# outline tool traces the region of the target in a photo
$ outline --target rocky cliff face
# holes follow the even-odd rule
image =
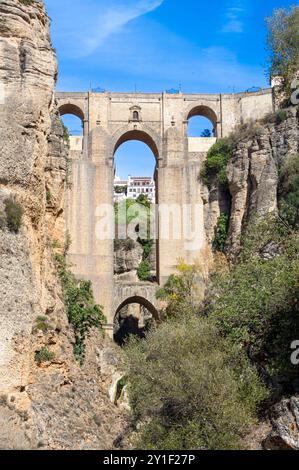
[[[34,2],[26,7],[19,1],[2,0],[0,4],[1,21],[0,26],[1,65],[0,78],[4,88],[3,103],[0,107],[0,146],[0,192],[2,200],[10,196],[18,200],[24,209],[23,227],[18,235],[4,231],[0,231],[1,245],[1,339],[0,390],[8,390],[23,386],[27,379],[29,372],[30,335],[34,317],[47,310],[51,302],[46,284],[47,262],[49,258],[45,220],[46,205],[45,190],[45,166],[48,149],[47,137],[50,133],[53,92],[57,70],[55,56],[50,44],[48,25],[48,19],[40,2]]]
[[[299,154],[299,106],[293,106],[286,111],[282,120],[274,116],[270,117],[263,122],[256,123],[249,127],[239,142],[233,156],[228,165],[228,173],[229,185],[232,201],[228,247],[229,252],[233,256],[237,253],[240,243],[240,237],[251,217],[256,214],[262,216],[277,209],[278,170],[282,162],[289,157]]]
[[[65,237],[64,214],[64,200],[67,167],[66,163],[67,149],[63,140],[63,130],[53,102],[53,94],[57,71],[56,57],[50,43],[49,21],[41,1],[24,2],[17,0],[0,0],[0,83],[5,92],[0,101],[0,211],[3,220],[0,230],[0,448],[38,448],[63,449],[112,448],[114,440],[124,425],[123,413],[109,398],[109,390],[119,373],[119,361],[114,346],[95,331],[88,338],[86,364],[83,368],[74,360],[73,351],[74,335],[68,323],[53,257],[53,244],[63,244]],[[10,197],[22,205],[24,213],[19,233],[13,233],[8,228],[3,215],[5,202]],[[38,353],[43,350],[50,353],[51,360],[40,362],[36,360]]]

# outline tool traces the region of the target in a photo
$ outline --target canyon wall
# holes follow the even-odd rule
[[[299,106],[292,106],[280,113],[271,115],[261,121],[253,123],[240,133],[240,137],[232,158],[228,165],[228,172],[229,188],[231,196],[231,212],[228,245],[228,251],[232,257],[237,253],[240,245],[240,238],[250,219],[254,216],[263,216],[270,212],[277,210],[277,197],[279,174],[279,169],[284,161],[291,157],[299,155]]]
[[[62,292],[55,265],[53,246],[63,246],[66,237],[64,221],[64,200],[67,181],[67,160],[68,152],[60,119],[55,107],[54,90],[57,74],[57,61],[50,42],[49,21],[42,1],[25,2],[13,0],[0,0],[0,84],[4,93],[0,101],[0,350],[0,449],[110,449],[125,424],[123,412],[109,397],[110,389],[120,374],[118,357],[114,347],[99,331],[92,331],[87,340],[85,365],[80,367],[73,355],[74,336],[66,315]],[[22,224],[18,233],[9,229],[5,205],[8,199],[20,205],[23,210]],[[41,351],[47,351],[52,360],[40,362],[37,358]]]

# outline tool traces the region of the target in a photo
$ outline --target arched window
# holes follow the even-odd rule
[[[133,120],[135,121],[139,121],[139,115],[138,111],[133,111]]]

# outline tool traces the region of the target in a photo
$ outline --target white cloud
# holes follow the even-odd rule
[[[46,0],[46,2],[49,13],[58,18],[52,26],[56,36],[59,40],[63,41],[64,47],[63,55],[71,57],[86,57],[94,52],[112,35],[121,31],[129,22],[154,10],[161,6],[164,0],[86,0],[64,0],[62,8],[61,4],[61,0]]]
[[[98,47],[112,34],[120,31],[122,27],[132,20],[137,18],[156,9],[162,4],[164,0],[140,0],[131,6],[125,5],[119,5],[116,7],[111,7],[98,18],[97,25],[97,30],[93,32],[93,34],[87,38],[85,42],[89,53],[93,52]]]
[[[244,29],[244,24],[243,20],[244,14],[246,10],[245,8],[245,4],[244,0],[233,0],[231,4],[228,7],[225,14],[226,22],[222,28],[222,32],[227,33],[242,33]]]

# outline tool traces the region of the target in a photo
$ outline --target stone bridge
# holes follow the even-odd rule
[[[67,196],[66,207],[67,228],[71,237],[70,259],[78,276],[92,281],[96,300],[102,305],[109,324],[113,323],[116,311],[122,303],[134,298],[155,304],[153,298],[154,286],[116,285],[114,279],[114,233],[105,234],[106,227],[103,221],[108,213],[113,220],[113,201],[114,155],[119,146],[130,140],[140,140],[150,147],[156,160],[156,174],[157,204],[161,207],[174,207],[176,211],[173,216],[179,220],[184,217],[183,208],[188,206],[190,223],[198,227],[196,243],[181,229],[178,236],[165,237],[164,229],[167,223],[159,211],[157,242],[157,273],[158,285],[162,285],[175,270],[179,257],[190,264],[198,260],[206,262],[206,253],[210,246],[210,237],[221,210],[211,198],[206,187],[199,182],[200,169],[208,150],[217,139],[229,135],[238,125],[253,119],[257,119],[273,111],[272,89],[268,89],[254,93],[222,94],[118,93],[89,93],[60,92],[55,94],[60,114],[73,114],[81,119],[83,127],[83,139],[76,139],[76,146],[71,150],[72,164],[72,185]],[[188,120],[194,116],[204,116],[210,120],[214,129],[214,138],[188,138]]]
[[[156,299],[156,293],[159,286],[157,283],[143,282],[130,282],[116,281],[114,284],[114,295],[113,310],[116,314],[124,307],[129,304],[134,303],[142,305],[152,314],[154,318],[158,318],[159,311],[162,306],[161,302]],[[107,324],[106,327],[107,330],[113,330],[113,324]]]

